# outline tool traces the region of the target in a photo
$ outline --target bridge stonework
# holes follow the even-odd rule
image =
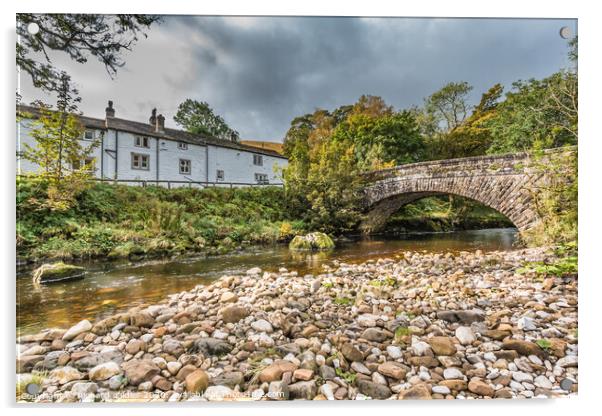
[[[518,153],[505,155],[483,156],[408,164],[367,174],[364,198],[364,205],[367,215],[359,228],[365,233],[377,232],[382,229],[390,215],[404,205],[425,197],[444,194],[458,195],[472,199],[496,210],[504,215],[522,232],[534,227],[540,220],[533,198],[534,194],[548,179],[541,169],[536,169],[533,156],[527,153]],[[538,161],[539,166],[551,158],[575,151],[570,148],[547,151]]]

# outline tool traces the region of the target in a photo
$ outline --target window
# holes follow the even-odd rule
[[[224,181],[225,175],[223,170],[217,170],[216,175],[216,180],[219,181]]]
[[[149,142],[149,138],[147,137],[139,136],[135,136],[135,146],[137,147],[141,147],[148,148],[150,147]]]
[[[131,153],[131,165],[132,169],[143,170],[149,170],[149,156],[147,155],[135,153]]]
[[[96,135],[94,130],[86,129],[84,133],[84,140],[92,141],[93,140],[96,138]]]
[[[183,150],[187,150],[188,148],[188,144],[183,142],[178,142],[178,149]]]
[[[269,183],[268,176],[267,174],[255,173],[255,180],[256,182],[261,184],[265,184]]]
[[[71,163],[72,170],[75,171],[82,169],[89,171],[94,171],[95,158],[91,157],[90,157],[83,160],[76,160]]]
[[[190,160],[180,159],[179,162],[179,170],[180,174],[190,174],[191,172],[191,162]]]
[[[90,158],[86,158],[84,161],[84,168],[89,171],[93,171],[94,169],[95,159],[91,157]]]
[[[253,154],[253,164],[258,166],[262,166],[263,164],[263,159],[262,155]]]

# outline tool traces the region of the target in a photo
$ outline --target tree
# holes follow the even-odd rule
[[[40,14],[18,13],[17,18],[17,27],[16,60],[17,66],[30,75],[35,87],[48,91],[57,91],[63,88],[62,81],[62,72],[53,65],[50,55],[51,51],[63,52],[78,63],[86,63],[90,55],[96,57],[105,67],[110,76],[114,75],[119,67],[125,65],[120,53],[124,50],[130,50],[141,34],[146,37],[144,30],[160,20],[159,16],[122,14],[114,15],[92,14]],[[28,26],[33,23],[38,25],[39,33],[33,34],[28,32]]]
[[[83,146],[80,141],[84,132],[84,128],[73,112],[76,105],[70,93],[69,77],[62,73],[62,87],[58,91],[57,107],[54,111],[48,106],[38,102],[38,118],[34,123],[30,134],[35,139],[35,147],[25,144],[22,158],[36,164],[40,167],[40,177],[48,183],[48,208],[59,210],[68,209],[74,201],[75,196],[85,188],[94,169],[94,163],[90,156],[92,152],[98,145],[98,141],[93,141],[87,146]],[[24,114],[29,118],[33,116]]]
[[[362,172],[419,160],[423,155],[424,146],[414,114],[409,111],[397,112],[380,97],[363,95],[355,104],[342,106],[331,112],[321,109],[293,120],[284,140],[284,151],[290,162],[284,172],[285,188],[290,212],[303,218],[310,228],[332,233],[348,232],[354,229],[362,218],[360,204]]]
[[[440,149],[440,153],[443,158],[454,158],[476,156],[486,154],[493,141],[490,130],[485,127],[485,123],[491,118],[495,116],[499,100],[503,92],[503,88],[500,84],[496,84],[483,94],[479,103],[474,109],[471,115],[462,123],[456,127],[446,135],[444,142],[444,147]]]
[[[577,144],[577,84],[576,75],[566,72],[560,72],[542,80],[517,81],[513,85],[513,89],[507,93],[504,101],[500,103],[494,116],[483,123],[484,127],[490,131],[493,141],[487,153],[501,153],[521,151],[526,151],[536,148],[548,148]]]
[[[426,99],[425,108],[427,112],[433,116],[440,126],[444,123],[444,131],[448,132],[459,126],[465,119],[468,115],[469,107],[467,100],[468,95],[473,88],[466,82],[462,82],[456,83],[449,83]]]
[[[576,38],[568,43],[569,50],[568,54],[573,66],[555,73],[548,77],[541,80],[518,81],[514,83],[512,90],[507,93],[504,101],[499,104],[494,116],[484,122],[483,126],[491,131],[492,143],[488,153],[498,153],[550,148],[577,144],[578,134],[578,81],[576,61],[577,57],[577,42]]]
[[[208,103],[187,99],[179,105],[177,113],[174,117],[174,121],[180,125],[186,130],[191,133],[213,137],[226,140],[239,141],[239,136],[238,132],[230,128],[221,116],[214,113]]]
[[[425,146],[414,116],[411,112],[405,110],[400,112],[386,112],[378,117],[363,113],[354,112],[343,122],[338,125],[333,133],[334,140],[347,141],[353,144],[358,162],[362,170],[371,170],[382,168],[384,164],[396,165],[406,163],[415,162],[423,158]]]
[[[469,105],[467,99],[468,95],[472,88],[468,83],[464,82],[455,83],[451,82],[425,99],[424,109],[415,109],[416,117],[417,122],[425,140],[427,149],[426,153],[429,160],[444,159],[458,156],[457,150],[452,151],[456,146],[451,137],[451,132],[462,124],[467,117],[469,110]]]

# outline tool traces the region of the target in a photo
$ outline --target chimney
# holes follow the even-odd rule
[[[149,123],[154,129],[156,126],[157,121],[157,117],[156,114],[157,110],[158,109],[154,108],[152,110],[151,116],[149,119]]]
[[[113,102],[114,101],[110,100],[108,102],[108,108],[107,106],[105,110],[106,114],[106,118],[111,117],[115,117],[115,110],[113,107]]]
[[[164,128],[165,118],[162,114],[159,114],[156,119],[155,131],[163,133],[164,132]]]

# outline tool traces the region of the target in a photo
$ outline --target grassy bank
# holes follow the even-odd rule
[[[220,254],[248,244],[265,244],[288,240],[304,227],[303,223],[287,219],[283,188],[269,187],[230,189],[213,188],[204,190],[184,188],[169,190],[157,187],[137,187],[101,184],[95,184],[78,194],[71,207],[63,211],[53,210],[47,206],[47,185],[43,180],[32,178],[20,178],[17,182],[17,253],[20,258],[26,260],[88,258],[108,256],[114,258],[172,255],[188,252],[206,252],[210,254]]]

